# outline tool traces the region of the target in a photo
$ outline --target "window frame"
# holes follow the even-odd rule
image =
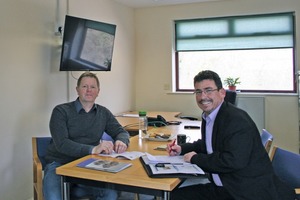
[[[292,29],[289,33],[292,37],[292,43],[290,48],[291,48],[293,53],[292,58],[292,64],[293,80],[292,89],[290,90],[268,90],[246,89],[248,90],[244,89],[239,90],[240,92],[251,93],[297,93],[296,60],[295,62],[296,56],[296,34],[295,13],[293,12],[288,12],[284,13],[278,13],[266,14],[248,15],[238,16],[220,17],[196,19],[192,19],[188,20],[189,19],[181,20],[175,20],[174,22],[175,36],[174,41],[175,46],[174,50],[175,68],[175,92],[193,92],[193,88],[189,89],[184,89],[180,88],[179,83],[180,77],[179,79],[180,74],[179,69],[179,53],[182,52],[208,51],[214,51],[214,49],[210,50],[198,50],[200,49],[194,50],[177,50],[177,42],[176,23],[179,21],[183,21],[190,22],[188,21],[206,20],[231,19],[229,20],[236,19],[252,18],[264,16],[270,17],[268,16],[280,16],[284,15],[292,17],[291,18],[291,23]],[[276,49],[276,47],[271,47],[273,48],[268,47],[262,48],[263,47],[259,48],[245,48],[248,49]],[[219,50],[243,50],[241,49],[216,49]],[[261,35],[275,35],[277,34],[272,34],[264,33]],[[203,38],[207,37],[208,38],[211,36],[204,36]],[[233,33],[228,33],[231,34]]]

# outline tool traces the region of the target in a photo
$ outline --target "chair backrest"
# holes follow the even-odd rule
[[[101,139],[104,140],[110,141],[114,142],[113,138],[105,132],[104,132]]]
[[[50,143],[51,139],[51,137],[37,137],[35,138],[36,140],[36,148],[37,154],[42,164],[42,169],[44,169],[46,163],[45,159],[46,151],[47,153],[47,148]]]
[[[273,168],[275,173],[280,179],[293,188],[295,188],[296,193],[299,194],[300,192],[300,175],[299,171],[300,167],[300,155],[280,148],[275,146],[274,146],[271,153],[270,158],[272,162]]]
[[[271,148],[271,146],[273,142],[273,135],[265,129],[262,129],[261,138],[263,144],[267,152],[269,153],[269,152]]]
[[[236,91],[228,90],[226,90],[226,95],[224,99],[224,101],[229,102],[232,104],[236,105],[236,98],[237,94]]]
[[[33,170],[33,186],[34,200],[43,200],[42,183],[43,175],[42,171],[43,171],[46,164],[45,157],[47,149],[47,147],[50,143],[51,139],[51,137],[32,137],[32,142]]]

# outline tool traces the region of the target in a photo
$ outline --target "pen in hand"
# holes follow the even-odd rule
[[[170,148],[169,153],[172,151],[176,151],[171,148],[175,145],[176,139],[174,139],[172,143],[169,147]]]

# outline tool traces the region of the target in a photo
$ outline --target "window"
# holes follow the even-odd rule
[[[215,18],[186,20],[179,20],[175,21],[176,87],[176,91],[193,91],[193,78],[199,71],[206,70],[212,70],[218,73],[223,80],[228,77],[240,77],[241,84],[236,88],[242,92],[251,92],[296,93],[295,70],[294,17],[294,13],[280,13],[278,14],[272,14]]]

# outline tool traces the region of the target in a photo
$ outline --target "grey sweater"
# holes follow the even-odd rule
[[[55,161],[64,164],[84,156],[90,154],[94,146],[98,145],[103,134],[104,131],[115,140],[120,140],[128,146],[129,144],[129,134],[118,122],[110,111],[106,108],[97,104],[96,103],[90,112],[86,113],[83,109],[78,99],[75,101],[59,105],[54,108],[52,114],[50,121],[50,129],[52,140],[47,150],[46,161],[49,163]]]

